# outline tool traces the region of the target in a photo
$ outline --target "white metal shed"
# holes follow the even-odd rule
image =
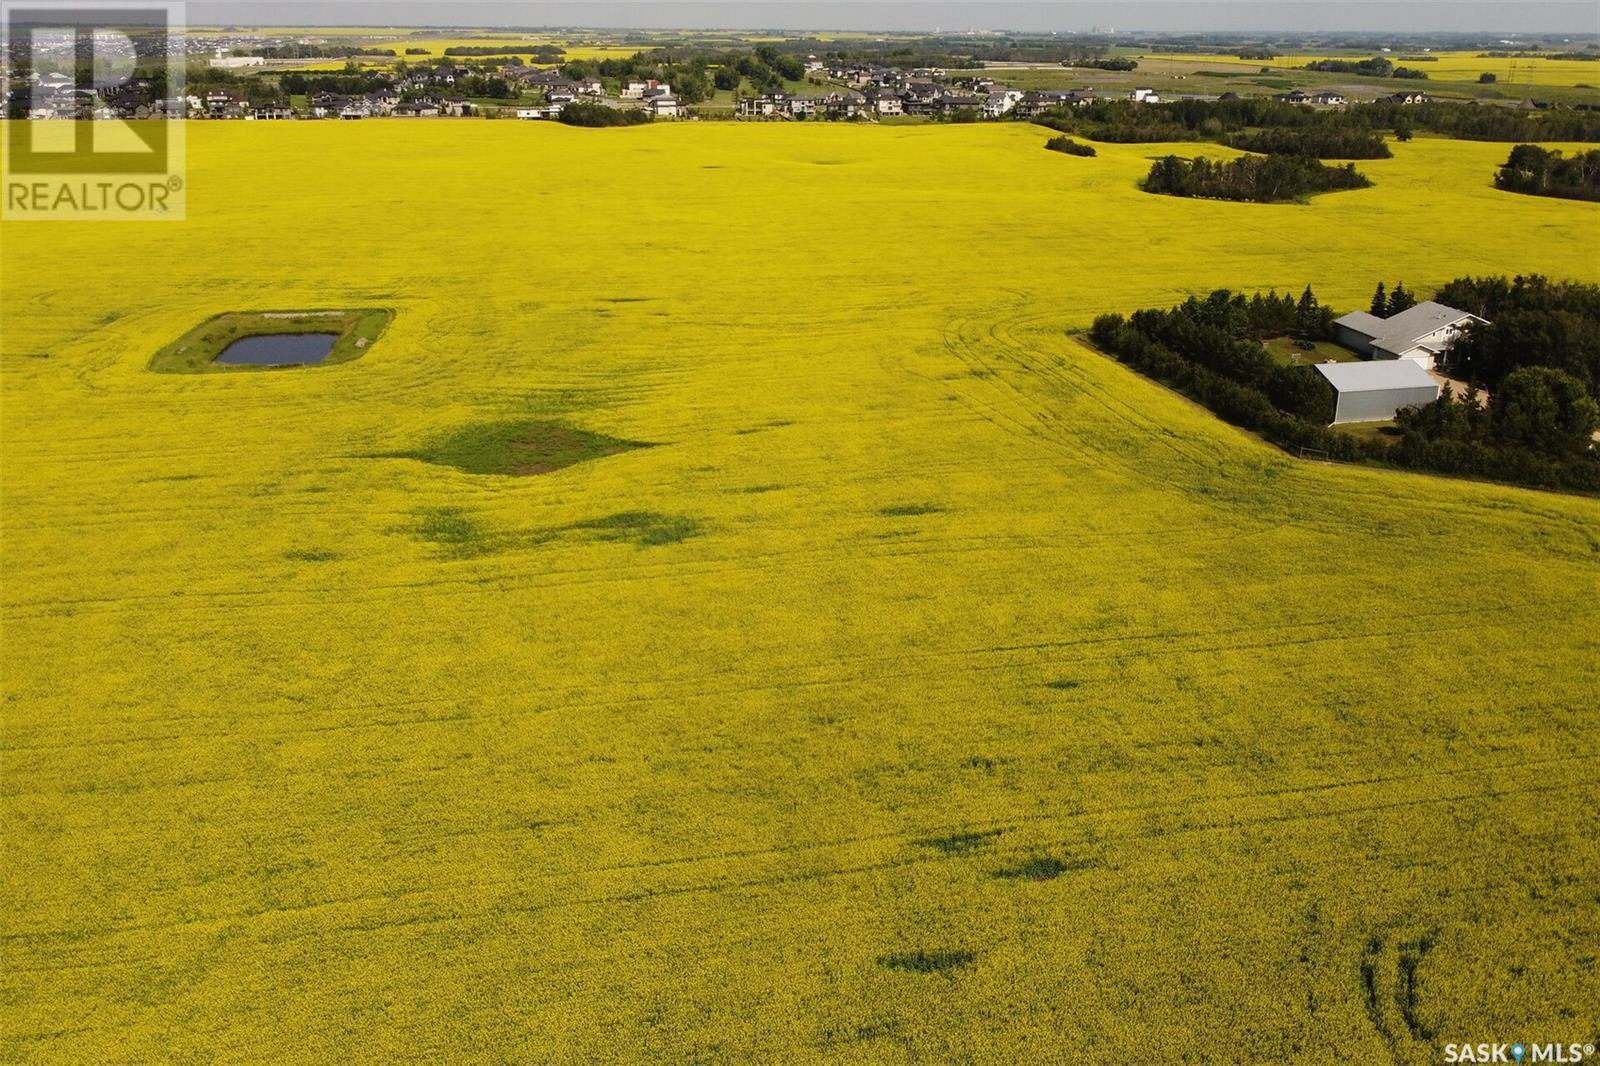
[[[1400,408],[1426,405],[1439,397],[1441,387],[1422,366],[1409,359],[1316,364],[1316,368],[1333,387],[1336,394],[1334,424],[1392,419]]]

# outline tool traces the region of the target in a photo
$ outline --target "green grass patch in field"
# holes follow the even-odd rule
[[[369,351],[395,317],[391,308],[353,308],[296,311],[228,312],[209,318],[156,352],[147,365],[149,370],[166,373],[195,373],[273,370],[323,366],[352,361]],[[327,357],[315,363],[275,366],[216,363],[217,358],[234,342],[252,336],[333,332],[337,336]]]
[[[416,512],[416,523],[408,530],[414,538],[436,546],[441,557],[456,559],[476,558],[498,551],[500,540],[475,519],[458,508],[430,508]]]
[[[879,965],[891,970],[919,973],[943,973],[968,967],[976,960],[975,952],[959,949],[937,949],[929,951],[919,950],[911,952],[881,956],[878,960]]]
[[[545,474],[586,461],[652,446],[648,443],[619,439],[559,422],[535,419],[481,423],[465,426],[414,451],[387,453],[382,458],[408,458],[451,467],[467,473],[520,476]]]
[[[395,531],[434,546],[438,557],[448,559],[471,559],[506,551],[537,548],[569,535],[588,534],[590,539],[611,542],[633,543],[640,547],[653,547],[681,542],[699,534],[700,525],[691,518],[643,511],[622,513],[555,526],[528,528],[493,529],[461,508],[441,507],[416,510],[412,524]]]
[[[601,518],[572,523],[565,529],[591,531],[598,533],[598,539],[612,541],[632,541],[641,546],[657,546],[684,541],[698,534],[699,526],[694,520],[684,516],[665,515],[654,512],[636,511],[615,514]]]
[[[1091,868],[1100,864],[1097,859],[1079,859],[1063,860],[1047,855],[1028,857],[1013,866],[997,870],[994,875],[998,879],[1043,881],[1054,879],[1067,872]]]
[[[337,553],[324,549],[292,549],[284,553],[284,558],[293,561],[316,563],[332,561],[340,557]]]
[[[879,516],[888,518],[921,516],[940,512],[944,509],[937,505],[929,503],[894,505],[882,508],[878,512]]]

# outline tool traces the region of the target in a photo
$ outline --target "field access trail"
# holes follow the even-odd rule
[[[1489,182],[1507,147],[1419,138],[1362,167],[1375,187],[1280,207],[1149,197],[1134,186],[1162,146],[1102,146],[1095,160],[1046,153],[1039,128],[693,124],[588,132],[529,122],[192,123],[187,223],[6,226],[0,233],[0,546],[4,550],[0,1054],[9,1059],[736,1061],[1368,1060],[1436,1063],[1440,1041],[1506,1035],[1580,1042],[1600,1030],[1600,790],[1594,680],[1600,668],[1600,501],[1446,479],[1295,461],[1073,341],[1098,313],[1164,303],[1216,287],[1315,291],[1341,309],[1363,307],[1378,280],[1424,292],[1456,275],[1531,272],[1600,281],[1600,206],[1500,193]],[[386,335],[357,361],[290,371],[177,375],[145,369],[155,350],[220,311],[394,307]],[[479,475],[406,457],[465,426],[533,418],[651,445],[537,476]]]

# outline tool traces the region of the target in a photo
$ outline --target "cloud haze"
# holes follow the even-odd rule
[[[698,28],[816,30],[926,30],[1005,29],[1029,31],[1085,31],[1092,28],[1149,31],[1252,30],[1438,32],[1600,33],[1600,3],[1557,0],[1503,0],[1499,2],[1318,2],[1314,0],[1214,3],[1197,0],[1164,0],[1160,2],[1086,3],[1016,0],[970,0],[777,3],[764,0],[635,0],[631,2],[447,0],[338,0],[316,3],[305,0],[189,0],[190,24],[325,25],[583,26],[613,28]]]

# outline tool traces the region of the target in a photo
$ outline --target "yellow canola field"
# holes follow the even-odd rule
[[[1315,290],[1342,308],[1363,307],[1378,279],[1425,291],[1458,274],[1538,272],[1600,281],[1599,206],[1496,192],[1488,181],[1506,146],[1418,139],[1363,167],[1376,186],[1285,207],[1190,201],[1141,194],[1134,183],[1164,146],[1103,146],[1094,160],[1042,151],[1047,132],[1019,124],[924,127],[692,124],[595,131],[524,122],[194,123],[184,224],[7,224],[0,231],[0,561],[3,565],[0,1053],[8,1060],[844,1062],[1441,1061],[1443,1041],[1521,1035],[1580,1040],[1600,1027],[1596,675],[1600,659],[1600,500],[1297,460],[1236,431],[1072,339],[1100,312],[1160,304],[1217,286]],[[219,311],[381,306],[398,317],[362,359],[321,369],[172,376],[145,370],[152,352]],[[651,445],[535,477],[475,474],[404,457],[465,426],[531,417]]]
[[[1331,58],[1358,60],[1380,55],[1398,66],[1405,66],[1425,72],[1429,80],[1476,82],[1482,73],[1494,73],[1500,87],[1515,85],[1572,87],[1582,85],[1600,89],[1600,60],[1489,57],[1478,51],[1432,52],[1433,60],[1408,61],[1398,52],[1391,53],[1367,52],[1345,56],[1313,55],[1280,55],[1270,60],[1244,59],[1235,54],[1153,54],[1148,58],[1208,66],[1241,66],[1257,70],[1264,66],[1282,69],[1303,68],[1311,63]],[[1427,87],[1426,83],[1395,80],[1396,88]]]
[[[563,60],[601,59],[630,56],[642,50],[645,46],[621,45],[611,46],[572,44],[547,37],[520,38],[512,36],[492,35],[480,37],[432,38],[420,39],[403,38],[373,42],[372,47],[380,49],[393,49],[399,58],[414,62],[424,57],[406,55],[406,49],[424,48],[432,58],[443,58],[447,49],[453,47],[494,48],[534,47],[545,44],[552,44],[564,50]]]
[[[564,49],[563,61],[604,59],[630,56],[649,47],[644,45],[602,45],[571,43],[547,36],[522,37],[514,34],[421,38],[405,36],[386,36],[383,30],[330,28],[274,28],[249,31],[264,35],[289,35],[338,39],[342,37],[362,38],[362,44],[376,50],[394,50],[396,57],[358,57],[353,61],[366,66],[388,65],[400,61],[412,63],[445,58],[446,49],[454,47],[476,47],[509,48],[553,44]],[[293,63],[286,61],[277,65],[308,71],[341,71],[351,60],[337,58]],[[407,55],[405,49],[426,49],[423,55]],[[460,56],[464,60],[491,58],[483,56]],[[206,36],[205,31],[195,31],[194,36]],[[533,57],[524,54],[525,61]]]

